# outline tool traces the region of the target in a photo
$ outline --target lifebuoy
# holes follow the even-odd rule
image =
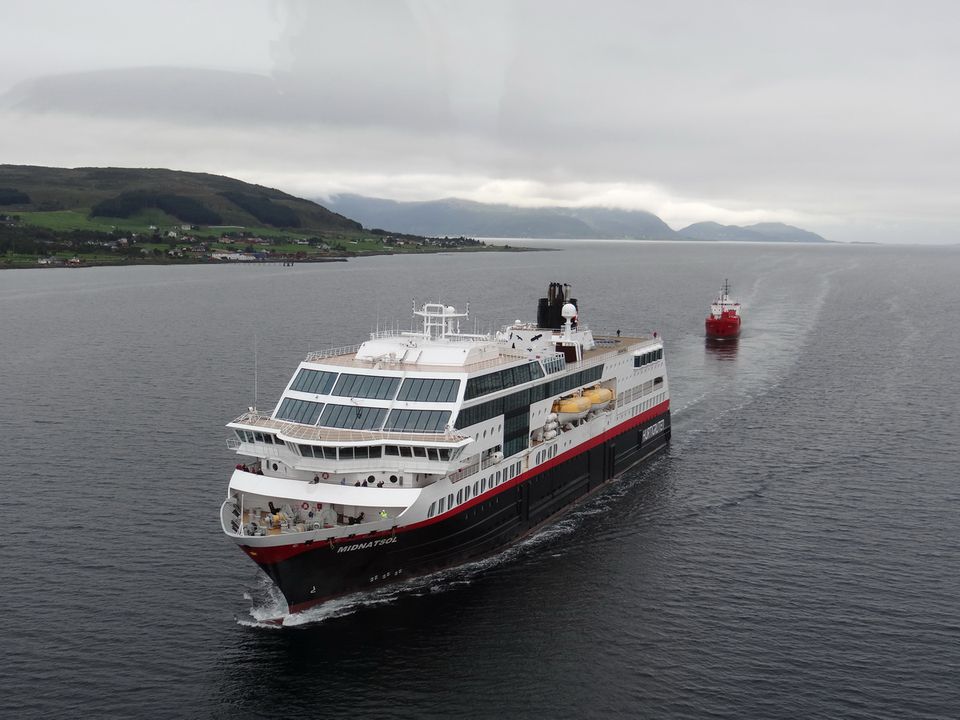
[[[322,478],[325,480],[330,478],[329,473],[325,472],[323,472],[322,474]]]
[[[309,509],[309,503],[305,501],[303,503],[302,501],[301,507],[304,511],[305,510]]]

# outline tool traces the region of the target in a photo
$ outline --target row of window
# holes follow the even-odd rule
[[[333,390],[332,394],[337,396],[372,399],[391,399],[395,396],[401,378],[375,375],[358,375],[343,373],[339,378]]]
[[[299,391],[314,394],[328,394],[332,388],[337,377],[337,373],[305,369],[301,369],[291,386],[291,390]]]
[[[326,405],[322,413],[318,425],[326,427],[359,430],[376,430],[380,428],[387,413],[387,408],[363,407],[351,405],[330,404]]]
[[[544,461],[555,457],[558,451],[558,445],[555,444],[549,448],[539,451],[536,455],[536,464],[539,464]]]
[[[538,362],[532,361],[524,365],[505,369],[468,379],[464,399],[468,400],[529,382],[544,377],[544,373]]]
[[[429,448],[391,445],[359,446],[344,446],[334,447],[297,444],[297,448],[302,456],[328,460],[376,459],[383,456],[392,457],[417,458],[435,461],[449,461],[451,457],[451,448]]]
[[[650,380],[639,384],[632,388],[626,390],[618,395],[617,401],[617,405],[621,407],[630,404],[635,400],[652,392],[654,388],[654,381]]]
[[[436,514],[441,514],[493,488],[516,477],[520,472],[520,462],[518,461],[503,469],[489,475],[463,487],[455,495],[451,493],[431,504],[428,510],[427,517],[432,517]]]
[[[336,428],[359,430],[378,430],[382,428],[389,431],[436,433],[442,432],[450,420],[451,411],[419,410],[393,410],[387,418],[387,409],[383,408],[321,403],[290,398],[284,398],[276,414],[276,418],[304,424]]]
[[[419,378],[408,378],[403,384],[397,399],[401,401],[426,402],[456,402],[459,389],[460,381],[453,379]]]
[[[276,414],[276,418],[309,425],[315,425],[324,407],[323,403],[319,403],[291,398],[284,398]]]
[[[636,368],[644,366],[650,363],[663,359],[663,348],[659,348],[648,352],[634,355],[634,367]]]
[[[403,431],[433,433],[439,433],[443,431],[448,422],[451,415],[451,411],[419,410],[394,410],[390,414],[384,429],[388,431]]]
[[[527,389],[471,407],[461,409],[456,420],[456,428],[462,429],[520,407],[527,408],[533,403],[599,380],[603,372],[603,365],[594,367],[536,385]]]
[[[251,443],[258,442],[270,444],[284,445],[284,442],[279,438],[271,434],[248,431],[240,429],[235,429],[235,432],[241,441]]]
[[[398,400],[420,402],[455,402],[459,391],[460,379],[421,378],[407,378],[400,386],[401,378],[376,375],[365,375],[301,369],[290,387],[291,390],[320,395],[330,394],[345,397],[392,400],[396,396]]]

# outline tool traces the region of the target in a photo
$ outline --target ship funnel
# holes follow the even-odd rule
[[[552,281],[548,287],[547,297],[540,298],[538,302],[537,315],[537,326],[541,328],[560,329],[565,325],[565,318],[563,314],[564,305],[571,304],[578,309],[578,300],[570,297],[571,291],[571,285]]]

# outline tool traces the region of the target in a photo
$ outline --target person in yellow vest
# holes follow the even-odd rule
[[[385,509],[381,509],[380,513],[379,514],[381,519],[385,519],[389,516],[388,515]]]

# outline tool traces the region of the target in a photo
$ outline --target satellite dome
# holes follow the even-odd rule
[[[562,307],[561,312],[562,317],[569,320],[577,316],[577,308],[571,303],[567,303]]]

